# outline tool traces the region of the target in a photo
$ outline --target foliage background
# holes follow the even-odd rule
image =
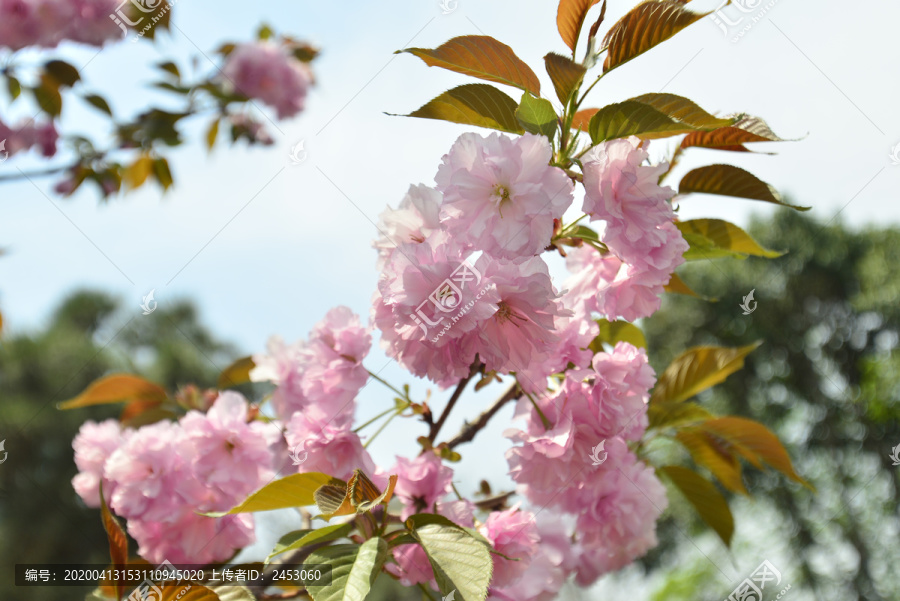
[[[102,53],[64,45],[56,54],[80,66],[92,87],[108,91],[114,110],[137,113],[157,93],[146,87],[151,63],[173,54],[186,64],[223,40],[246,38],[261,19],[324,48],[316,67],[319,83],[303,116],[272,131],[277,144],[270,149],[219,149],[210,160],[195,144],[172,157],[179,185],[162,200],[152,187],[99,207],[92,191],[81,192],[70,200],[48,200],[50,182],[3,184],[0,240],[7,253],[0,261],[0,306],[6,319],[0,370],[0,438],[6,437],[10,460],[0,468],[0,518],[7,549],[0,565],[31,554],[58,553],[61,561],[104,546],[96,514],[78,508],[67,482],[74,470],[69,443],[80,421],[92,413],[62,414],[50,408],[111,367],[122,368],[135,348],[145,375],[205,381],[233,355],[218,339],[233,341],[245,353],[261,349],[270,333],[299,338],[334,304],[342,303],[365,315],[375,281],[372,222],[387,203],[397,203],[409,183],[431,180],[440,158],[463,128],[382,115],[414,109],[429,99],[418,84],[427,76],[430,90],[449,88],[456,78],[390,53],[405,46],[433,47],[455,34],[484,33],[511,45],[526,62],[538,65],[547,48],[562,49],[554,25],[555,1],[460,1],[453,13],[443,16],[438,2],[329,3],[178,3],[172,17],[176,26],[155,45],[123,43]],[[777,134],[801,140],[778,145],[779,158],[751,154],[733,159],[803,204],[824,224],[837,215],[854,229],[868,223],[897,223],[900,209],[889,201],[900,177],[887,155],[900,136],[900,124],[893,110],[900,83],[870,74],[891,72],[895,53],[889,42],[900,6],[881,5],[875,18],[855,18],[845,4],[830,0],[813,6],[779,1],[739,43],[731,44],[711,22],[703,21],[603,81],[594,93],[598,105],[654,90],[685,94],[710,110],[734,106],[765,117]],[[817,254],[808,281],[789,269],[766,284],[739,278],[789,263],[796,252],[792,230],[759,226],[759,241],[794,251],[779,261],[718,262],[687,281],[722,303],[710,306],[688,298],[672,304],[671,328],[651,331],[658,367],[692,340],[688,326],[709,315],[708,330],[729,343],[789,334],[790,312],[807,310],[799,292],[840,293],[860,311],[896,312],[889,243],[896,233],[858,234],[855,246],[843,238],[815,240],[805,252]],[[748,407],[726,398],[756,374],[756,361],[776,345],[769,341],[712,400],[739,414],[784,420],[781,431],[800,466],[831,475],[838,463],[848,470],[848,492],[900,439],[889,430],[898,397],[889,359],[864,359],[837,325],[816,334],[839,348],[817,366],[837,382],[815,397],[808,392],[818,371],[799,363],[801,351],[784,357],[792,369],[806,369],[805,378],[773,396],[834,402],[833,411],[816,404],[798,425],[783,407],[769,411],[760,383]],[[835,538],[825,551],[808,544],[810,565],[856,587],[864,598],[875,598],[854,567],[860,548],[846,534],[896,534],[896,479],[890,497],[872,497],[855,522],[840,513],[840,491],[816,484],[827,499],[817,510],[807,498],[791,510]],[[472,487],[483,476],[501,484],[505,468],[499,436],[508,409],[478,443],[465,447],[458,477]],[[739,509],[735,556],[721,568],[735,579],[760,563],[744,544],[777,549],[759,525],[770,519],[759,500],[750,519]],[[683,203],[683,218],[715,216],[746,225],[751,209],[771,213],[747,202],[698,197]],[[740,315],[735,303],[754,286],[761,306],[749,322],[761,329],[767,304],[784,293],[783,315],[758,332],[730,332],[725,323]],[[604,599],[649,598],[650,590],[625,573],[619,584],[600,585]],[[697,553],[687,541],[674,554],[649,559],[651,565],[691,567]],[[100,122],[85,109],[72,108],[63,118],[64,128],[90,130]],[[673,576],[672,585],[692,592],[699,578],[718,578],[701,556],[694,576]],[[56,312],[61,299],[86,285],[112,296],[85,301]],[[362,392],[362,419],[383,408],[388,399],[370,386]],[[161,306],[151,322],[139,315],[138,303],[153,288]],[[179,299],[193,298],[215,334],[205,334]],[[872,578],[889,571],[891,551],[870,552]],[[394,380],[403,374],[377,351],[368,365]],[[289,166],[287,152],[302,139],[310,156],[302,166]],[[373,446],[376,460],[412,450],[412,436],[408,447]],[[450,419],[448,432],[479,409],[473,401]],[[841,312],[806,315],[807,323],[846,321]],[[617,19],[633,2],[611,1],[607,22]],[[801,541],[802,526],[788,520],[770,530],[795,533]],[[162,315],[188,320],[182,329],[164,329]],[[699,546],[709,555],[719,553],[712,538],[701,534]],[[710,158],[697,155],[679,165],[680,174]],[[830,591],[827,579],[817,589],[801,587],[790,596]],[[823,457],[829,434],[838,445],[834,457]],[[854,385],[861,391],[853,412],[837,402],[856,398]],[[824,410],[827,427],[812,428],[815,414]],[[410,425],[401,422],[383,438],[390,441]],[[877,419],[867,416],[870,399],[878,399]],[[807,459],[803,450],[811,439],[820,448]],[[780,365],[765,381],[786,377]],[[712,596],[731,589],[720,579]],[[786,561],[796,554],[786,546],[779,551]],[[695,11],[718,4],[697,0]],[[674,598],[674,587],[659,597]]]

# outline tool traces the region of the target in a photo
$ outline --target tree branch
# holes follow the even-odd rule
[[[514,383],[511,387],[472,423],[466,423],[459,433],[447,443],[450,449],[454,448],[460,444],[473,440],[477,433],[484,428],[491,418],[508,402],[516,399],[522,395],[522,391],[519,388],[518,383]]]
[[[0,182],[28,179],[35,177],[41,177],[53,175],[63,172],[70,168],[72,165],[67,165],[29,172],[24,172],[20,170],[16,173],[0,175]]]
[[[460,381],[443,411],[437,421],[431,425],[428,437],[433,444],[442,427],[456,403],[461,396],[465,388],[468,383],[480,369],[481,363],[476,359],[471,367],[468,375]]]

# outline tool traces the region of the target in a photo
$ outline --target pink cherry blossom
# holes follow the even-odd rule
[[[289,118],[303,110],[308,89],[312,82],[312,75],[309,67],[289,54],[284,48],[268,41],[260,41],[251,43],[240,44],[228,55],[222,73],[228,85],[238,93],[248,97],[259,100],[275,109],[279,119]]]
[[[349,423],[342,424],[314,419],[302,413],[296,413],[288,424],[285,435],[291,453],[299,463],[295,469],[301,472],[321,472],[348,481],[355,469],[361,469],[371,478],[375,477],[376,467],[368,452],[363,447],[360,438],[351,428]]]
[[[127,522],[128,533],[138,542],[138,554],[152,564],[159,564],[166,560],[174,564],[185,564],[198,565],[224,561],[230,558],[236,550],[251,544],[255,541],[253,517],[249,514],[226,515],[220,518],[211,518],[200,515],[188,509],[179,510],[172,521],[164,522],[135,519]]]
[[[181,419],[184,436],[194,449],[190,459],[193,476],[203,482],[212,493],[201,509],[222,511],[230,509],[236,499],[245,497],[270,480],[274,475],[272,468],[273,457],[269,447],[267,431],[278,434],[278,427],[260,422],[248,423],[248,405],[243,396],[236,392],[228,391],[221,393],[207,413],[192,411]]]
[[[478,531],[489,541],[495,550],[505,556],[493,555],[493,576],[491,582],[491,587],[504,587],[512,584],[528,571],[532,558],[537,551],[537,545],[540,538],[534,516],[531,512],[520,510],[517,506],[508,510],[492,512]]]
[[[36,124],[31,120],[25,121],[13,127],[8,126],[0,119],[0,139],[3,143],[4,148],[0,150],[0,159],[5,159],[20,152],[25,152],[34,147],[38,148],[44,157],[51,157],[56,155],[58,135],[55,125],[52,121],[41,124]]]
[[[514,139],[495,133],[485,137],[472,133],[461,135],[443,160],[435,178],[438,190],[444,194],[441,215],[442,226],[455,239],[497,257],[512,258],[537,255],[548,245],[552,236],[554,218],[560,218],[573,199],[573,183],[562,170],[548,165],[552,154],[550,143],[545,137],[527,133]]]
[[[89,420],[82,424],[73,442],[74,459],[79,471],[71,482],[76,492],[89,507],[100,507],[99,487],[107,460],[133,430],[122,430],[117,420],[109,419],[99,423]],[[104,485],[104,495],[108,500],[116,488],[114,483],[107,481]]]
[[[411,186],[396,210],[389,207],[380,215],[378,226],[379,236],[372,244],[378,252],[377,270],[382,270],[397,245],[401,243],[422,243],[433,232],[440,228],[440,207],[443,195],[433,188],[420,184]]]
[[[671,188],[658,186],[659,177],[669,168],[665,163],[652,166],[642,164],[649,157],[639,139],[633,136],[626,139],[615,139],[596,145],[583,156],[585,196],[583,210],[593,218],[607,221],[609,225],[617,228],[617,236],[622,236],[631,242],[654,235],[654,228],[675,218],[669,200],[675,193]]]
[[[406,520],[410,515],[420,512],[431,512],[436,501],[441,500],[443,496],[450,492],[453,473],[452,469],[443,465],[440,459],[432,453],[426,452],[411,460],[398,457],[395,465],[388,473],[399,475],[393,494],[403,502],[404,506],[400,519]]]
[[[66,39],[100,47],[107,41],[123,38],[122,31],[109,16],[115,14],[119,4],[118,0],[0,0],[0,46],[16,50],[29,46],[53,48]]]

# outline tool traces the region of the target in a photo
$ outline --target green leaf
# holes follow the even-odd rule
[[[720,128],[731,125],[735,122],[735,118],[718,118],[712,115],[687,98],[672,94],[664,93],[648,93],[631,99],[651,106],[675,120],[690,125],[699,129],[707,129]]]
[[[128,374],[116,374],[104,377],[91,383],[85,391],[73,398],[58,404],[59,409],[70,409],[96,405],[138,400],[163,401],[167,399],[166,391],[156,384],[139,377]]]
[[[677,121],[650,105],[634,100],[628,100],[608,105],[600,109],[591,117],[588,128],[593,143],[598,144],[607,140],[622,138],[634,135],[644,139],[657,139],[687,133],[698,129],[690,124]]]
[[[749,255],[770,258],[777,258],[785,253],[767,249],[761,246],[743,230],[737,226],[727,221],[716,219],[694,219],[696,220],[680,221],[675,224],[691,247],[684,253],[685,260],[711,259],[725,256],[744,257]]]
[[[7,75],[7,89],[10,96],[11,102],[17,99],[21,93],[21,85],[18,79],[10,75]]]
[[[220,119],[216,117],[210,124],[205,137],[207,149],[208,151],[212,151],[216,141],[218,135],[219,129]]]
[[[670,479],[675,486],[683,493],[685,497],[694,507],[703,520],[715,531],[726,545],[730,546],[734,528],[734,520],[726,499],[713,484],[690,469],[678,466],[664,466],[656,469]]]
[[[484,80],[516,87],[529,92],[536,96],[540,96],[540,83],[535,73],[520,59],[515,54],[510,47],[489,36],[468,35],[451,39],[435,49],[408,48],[395,53],[409,53],[419,57],[429,66],[436,66]]]
[[[516,118],[517,105],[514,100],[494,87],[484,84],[466,84],[447,91],[406,116],[442,120],[467,125],[473,125],[513,133],[524,133]]]
[[[174,184],[170,168],[167,159],[163,157],[161,157],[154,160],[152,164],[152,172],[156,179],[163,189],[165,191]]]
[[[687,400],[701,392],[723,381],[730,375],[743,367],[745,357],[762,343],[758,342],[743,347],[731,348],[708,346],[693,347],[684,352],[671,362],[659,378],[653,391],[650,402],[668,402],[675,403]]]
[[[54,79],[58,86],[62,86],[71,87],[81,79],[78,70],[72,65],[64,61],[58,60],[51,60],[44,64],[43,69],[48,74]]]
[[[520,106],[516,109],[516,117],[520,125],[528,132],[545,136],[552,140],[557,129],[557,116],[551,103],[547,100],[540,98],[536,98],[525,92],[522,98]]]
[[[557,27],[562,39],[574,54],[579,36],[588,12],[600,0],[561,0],[557,12]]]
[[[271,38],[274,36],[274,32],[271,27],[266,24],[262,24],[259,28],[257,32],[257,38],[260,40],[266,40]]]
[[[695,463],[708,469],[722,484],[729,491],[745,495],[749,495],[742,479],[742,467],[729,445],[717,437],[713,436],[699,428],[694,426],[688,426],[677,431],[674,438],[687,449]]]
[[[388,556],[388,546],[384,539],[376,537],[370,539],[359,545],[351,544],[326,547],[310,554],[305,563],[331,565],[331,583],[327,585],[308,585],[307,590],[314,601],[364,601]]]
[[[444,517],[432,514],[416,514],[408,519],[406,523],[413,536],[423,548],[431,564],[441,595],[449,595],[452,591],[456,591],[456,601],[484,601],[492,575],[493,567],[489,547],[465,530]]]
[[[573,61],[569,58],[555,53],[549,53],[544,57],[546,70],[554,86],[555,91],[558,97],[565,107],[567,104],[572,93],[578,88],[582,81],[587,69],[582,65]]]
[[[338,539],[344,537],[350,533],[353,528],[353,524],[336,524],[334,525],[329,525],[313,530],[300,530],[288,533],[281,537],[273,550],[268,556],[265,561],[266,565],[271,562],[272,558],[282,553],[314,544]]]
[[[166,61],[157,64],[156,67],[174,76],[179,82],[181,77],[180,71],[178,67],[174,62],[170,61]]]
[[[46,113],[51,116],[60,116],[63,103],[59,88],[55,80],[46,74],[41,74],[41,84],[31,90],[39,107]]]
[[[744,114],[730,116],[738,120],[731,126],[724,127],[710,131],[695,132],[687,135],[682,141],[681,148],[698,147],[732,151],[750,152],[743,144],[755,142],[785,141],[774,133],[763,119]]]
[[[593,340],[589,346],[590,350],[595,353],[603,351],[603,343],[613,346],[618,342],[627,342],[638,348],[642,348],[646,349],[647,345],[645,337],[640,328],[629,322],[620,320],[611,322],[603,318],[595,320],[599,327],[599,332],[597,337]]]
[[[683,281],[678,274],[672,273],[669,283],[663,286],[665,291],[671,293],[675,293],[698,298],[702,298],[708,300],[715,300],[713,299],[708,299],[698,294]]]
[[[87,102],[95,108],[103,112],[109,116],[112,116],[112,111],[109,105],[105,99],[101,96],[96,94],[92,94],[84,97]]]
[[[224,389],[233,387],[250,382],[250,372],[255,366],[252,356],[246,356],[236,360],[222,371],[218,379],[217,389]]]
[[[656,428],[681,426],[704,421],[713,418],[713,414],[694,402],[666,402],[657,401],[649,403],[648,412],[649,427]]]
[[[219,517],[223,515],[250,512],[266,511],[285,508],[306,506],[315,504],[314,493],[322,486],[327,484],[342,483],[329,475],[317,472],[293,474],[271,482],[252,494],[244,501],[227,512],[218,512],[203,514],[212,517]]]
[[[143,154],[136,159],[123,173],[124,180],[130,189],[136,189],[143,185],[153,171],[154,161],[150,156]]]
[[[731,165],[717,164],[692,170],[683,177],[679,185],[679,194],[696,193],[702,193],[731,196],[768,202],[802,211],[807,211],[811,208],[792,205],[783,202],[781,195],[770,185],[743,169]]]
[[[648,0],[636,6],[611,27],[601,44],[609,50],[603,66],[604,72],[611,70],[640,55],[673,36],[686,27],[711,13],[696,13],[686,9],[684,0]]]

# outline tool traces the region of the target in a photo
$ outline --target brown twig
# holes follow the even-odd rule
[[[431,425],[428,437],[432,444],[433,443],[453,408],[460,397],[469,381],[480,371],[481,367],[480,361],[476,360],[471,367],[468,375],[459,382],[450,399],[437,421]]]
[[[460,444],[473,440],[476,435],[503,406],[508,402],[517,399],[522,393],[516,382],[498,399],[472,423],[466,423],[459,433],[448,442],[448,447],[452,449]]]

